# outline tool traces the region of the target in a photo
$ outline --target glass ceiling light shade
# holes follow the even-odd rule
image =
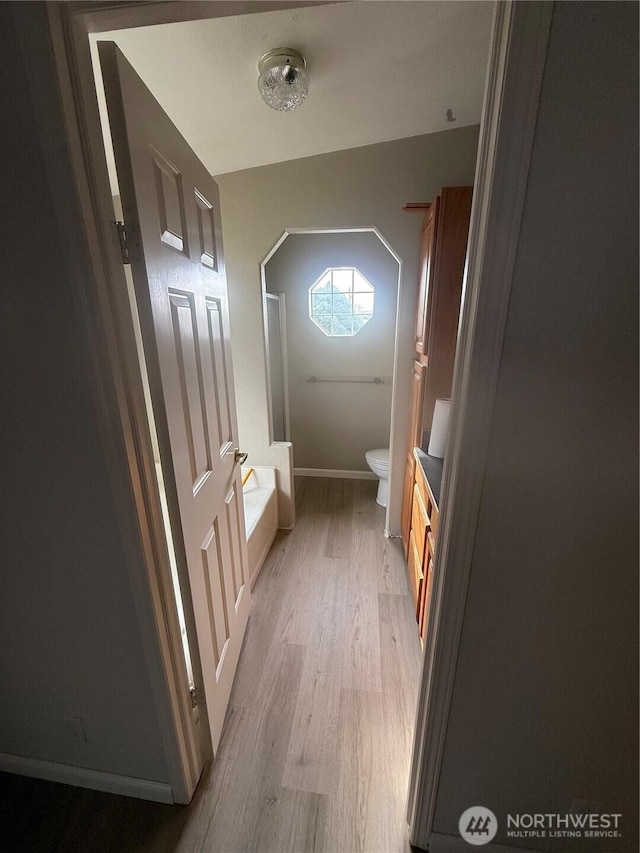
[[[279,111],[291,111],[300,105],[307,97],[309,86],[309,80],[304,57],[296,50],[289,48],[276,48],[267,52],[260,60],[258,66],[259,73],[258,88],[262,98],[272,108]]]

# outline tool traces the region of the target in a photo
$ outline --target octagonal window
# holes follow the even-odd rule
[[[309,289],[309,317],[327,336],[355,336],[373,316],[374,304],[374,288],[366,278],[354,267],[327,268]]]

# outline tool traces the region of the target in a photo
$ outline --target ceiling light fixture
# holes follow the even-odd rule
[[[307,97],[309,86],[309,78],[306,69],[306,61],[299,51],[289,48],[283,47],[270,50],[260,59],[258,66],[259,73],[258,88],[262,98],[272,108],[279,111],[291,111],[300,105]]]

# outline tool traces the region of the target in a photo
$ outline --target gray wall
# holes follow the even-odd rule
[[[270,445],[260,275],[260,265],[287,228],[347,228],[376,226],[403,262],[399,304],[399,368],[402,379],[397,388],[397,415],[391,427],[398,439],[392,462],[393,467],[390,494],[390,529],[399,531],[402,479],[409,400],[409,390],[418,272],[420,217],[401,210],[407,201],[430,201],[444,185],[472,185],[474,177],[478,134],[477,125],[221,175],[216,178],[220,186],[231,321],[239,432],[243,449],[248,451],[253,464],[279,464]]]
[[[46,144],[56,175],[71,186],[43,4],[2,4],[0,94],[2,104],[4,177],[1,214],[3,299],[0,320],[2,409],[0,443],[2,448],[0,620],[0,752],[152,780],[168,781],[168,772],[111,489],[79,313],[78,294],[88,275],[78,210],[72,193],[63,201],[66,225],[77,234],[72,259],[63,252],[64,240],[41,145]],[[63,720],[65,715],[82,718],[87,742]],[[16,33],[14,13],[22,25]]]
[[[638,5],[621,3],[558,3],[555,7],[509,313],[458,667],[437,797],[434,831],[456,835],[458,818],[465,808],[482,803],[504,819],[496,841],[505,843],[504,822],[507,812],[567,812],[574,797],[600,801],[605,812],[623,813],[623,839],[510,841],[513,845],[543,850],[637,851],[638,395]]]
[[[264,268],[269,292],[284,292],[286,303],[287,343],[291,432],[296,467],[309,468],[369,471],[363,454],[370,449],[389,446],[391,407],[391,382],[383,385],[348,383],[308,383],[308,377],[392,377],[393,367],[399,264],[373,232],[290,235]],[[354,337],[328,337],[309,319],[309,288],[329,266],[355,266],[375,288],[373,317]]]

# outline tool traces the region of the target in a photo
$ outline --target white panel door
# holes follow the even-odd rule
[[[249,589],[246,579],[247,558],[237,436],[218,186],[114,43],[102,42],[99,46],[123,209],[161,451],[177,560],[186,565],[194,615],[206,706],[214,753],[218,744],[249,611]]]

